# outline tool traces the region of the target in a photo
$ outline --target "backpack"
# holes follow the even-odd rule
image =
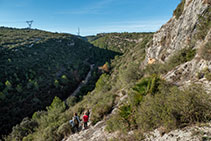
[[[74,123],[73,120],[69,120],[69,124],[73,127],[74,127]]]
[[[73,119],[74,125],[78,125],[79,123],[78,118],[77,120],[77,116],[76,115]]]

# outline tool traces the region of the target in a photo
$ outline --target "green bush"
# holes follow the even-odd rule
[[[181,0],[181,2],[174,11],[173,14],[175,17],[176,15],[176,19],[180,19],[179,18],[182,14],[184,10],[184,7],[186,0]]]
[[[196,50],[189,47],[182,49],[178,51],[173,55],[170,57],[169,58],[165,64],[163,64],[157,63],[148,65],[144,70],[145,73],[150,75],[155,74],[164,74],[171,70],[177,66],[186,62],[190,61],[194,58],[196,54]]]
[[[100,98],[96,105],[93,105],[92,113],[91,118],[91,120],[93,125],[97,123],[99,121],[103,119],[103,117],[111,112],[114,104],[115,97],[114,95],[110,93],[107,93],[103,95],[101,99]]]
[[[109,119],[109,120],[106,121],[106,131],[110,132],[114,132],[120,130],[120,131],[125,133],[127,132],[129,128],[128,126],[129,126],[128,122],[125,121],[120,115],[121,114],[116,114],[112,115]]]
[[[188,88],[183,89],[185,90],[180,90],[176,87],[164,81],[157,81],[159,82],[156,86],[156,90],[153,95],[151,94],[147,94],[146,90],[148,83],[154,79],[142,79],[141,84],[140,82],[136,84],[136,92],[140,96],[129,95],[129,103],[119,108],[118,112],[111,117],[107,122],[107,126],[106,127],[107,131],[112,132],[119,130],[119,131],[127,133],[131,128],[132,130],[149,131],[158,128],[162,126],[167,130],[178,128],[193,124],[199,122],[207,122],[211,120],[211,101],[210,97],[200,86],[196,85],[192,85]]]
[[[8,138],[10,139],[21,140],[24,138],[24,140],[61,140],[63,136],[70,132],[68,130],[67,124],[63,124],[66,123],[67,123],[68,119],[65,114],[65,106],[64,102],[57,97],[55,97],[51,105],[46,108],[48,110],[46,111],[41,111],[34,113],[31,120],[23,120],[20,125],[18,125],[14,128],[12,133],[8,136],[12,138]]]
[[[182,91],[177,89],[178,88],[171,88],[170,93],[163,93],[157,94],[154,96],[149,95],[145,97],[143,103],[141,104],[137,113],[137,123],[139,128],[145,130],[150,130],[162,126],[168,129],[171,129],[183,127],[197,122],[206,122],[210,120],[211,118],[211,101],[209,95],[202,90],[200,86],[192,85],[191,87],[186,89]]]
[[[155,75],[154,75],[150,77],[143,78],[139,81],[137,83],[132,89],[132,91],[129,96],[130,102],[132,105],[136,105],[136,106],[140,104],[143,99],[143,96],[147,96],[145,95],[149,94],[153,95],[158,91],[158,87],[160,79]]]
[[[121,117],[127,120],[128,119],[130,114],[131,114],[132,110],[131,106],[129,105],[125,105],[121,107],[120,108],[119,110],[121,111],[119,113]]]
[[[71,134],[72,132],[71,128],[72,128],[69,123],[70,122],[66,122],[64,123],[58,128],[57,133],[57,134],[61,136],[61,139]]]
[[[211,59],[211,42],[209,42],[205,44],[206,45],[202,47],[200,51],[200,56],[205,60],[210,61]]]
[[[127,85],[132,82],[136,82],[139,78],[141,78],[143,74],[139,73],[138,68],[139,70],[139,65],[134,63],[129,63],[131,64],[128,64],[127,68],[122,69],[120,72],[120,82],[121,80],[122,84]]]
[[[100,78],[98,80],[96,84],[96,88],[98,92],[99,91],[105,92],[109,91],[111,87],[110,86],[108,83],[109,77],[110,76],[106,74],[102,74]]]
[[[176,66],[177,66],[191,60],[195,57],[196,53],[196,50],[189,47],[182,49],[178,51],[172,56],[170,57],[166,65],[167,68],[167,66],[169,67],[168,70],[169,70],[175,67]]]
[[[72,97],[68,97],[66,100],[66,104],[70,107],[73,107],[77,102],[77,98],[74,96],[70,96]]]
[[[209,6],[205,11],[205,12],[200,15],[199,16],[199,21],[197,25],[197,32],[195,36],[196,39],[204,40],[204,39],[206,36],[208,32],[211,27],[211,9]]]
[[[211,72],[207,72],[206,74],[205,72],[205,78],[209,81],[211,81]]]
[[[20,141],[26,136],[29,134],[33,133],[35,128],[38,127],[38,123],[36,121],[32,120],[31,120],[28,118],[24,118],[22,122],[18,125],[17,125],[14,127],[13,128],[12,132],[5,140],[11,141],[15,140],[13,141]]]

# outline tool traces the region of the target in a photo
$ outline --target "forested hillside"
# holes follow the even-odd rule
[[[23,55],[22,57],[27,57],[23,62],[29,63],[23,66],[19,65],[18,60],[13,64],[15,57],[10,57],[15,53],[10,53],[3,58],[5,64],[4,67],[14,65],[13,69],[8,69],[8,72],[3,73],[5,77],[2,82],[1,97],[2,107],[7,108],[5,105],[13,105],[10,101],[14,97],[30,107],[31,105],[48,101],[46,109],[37,111],[31,116],[24,118],[20,123],[13,127],[12,132],[4,139],[8,141],[43,141],[48,140],[85,141],[90,140],[97,141],[118,140],[116,141],[164,140],[209,140],[211,136],[210,132],[211,110],[211,68],[210,47],[211,36],[210,3],[206,0],[182,0],[181,2],[173,13],[173,17],[155,33],[117,33],[99,34],[95,36],[82,37],[78,38],[67,34],[52,34],[67,37],[64,39],[54,39],[53,45],[46,44],[52,40],[45,41],[38,45],[44,45],[57,49],[55,54],[65,49],[56,59],[59,67],[54,66],[55,62],[44,63],[39,68],[46,68],[47,74],[40,72],[37,66],[31,65],[28,61],[31,57]],[[78,133],[74,134],[73,129],[69,123],[76,111],[80,118],[86,110],[90,110],[89,128]],[[90,79],[75,96],[69,96],[65,102],[63,96],[72,91],[88,72],[90,64],[96,64],[95,68]],[[9,52],[14,49],[13,45],[3,43],[2,49]],[[46,62],[45,46],[38,47],[41,51],[38,53],[45,57],[42,61]],[[30,98],[32,103],[28,104],[28,98],[24,101],[18,96],[14,96],[24,94],[24,100],[28,95],[33,94]],[[16,65],[20,68],[18,77],[14,76]],[[27,50],[36,49],[36,44],[29,48],[28,44],[23,48]],[[75,53],[81,57],[77,56],[70,60],[76,60],[69,64],[69,59]],[[39,76],[42,76],[44,81],[39,81]],[[23,77],[25,81],[16,78]],[[7,114],[8,117],[16,111]],[[62,43],[66,43],[61,49]],[[30,30],[24,30],[26,33]],[[9,108],[4,111],[8,112]],[[25,72],[25,67],[28,68]],[[68,53],[72,55],[65,55]],[[34,71],[27,71],[30,69]]]
[[[125,33],[123,34],[115,33],[112,34],[105,34],[105,36],[109,36],[109,40],[107,40],[108,48],[115,47],[116,41],[114,43],[112,39],[119,36],[118,41],[120,43],[119,48],[125,49],[125,54],[122,56],[116,56],[114,60],[109,63],[104,64],[105,70],[100,70],[104,72],[104,73],[97,82],[95,86],[96,91],[91,93],[87,93],[86,89],[90,88],[90,83],[83,87],[76,97],[72,97],[68,98],[67,103],[70,107],[68,110],[64,110],[68,107],[62,101],[57,98],[56,97],[50,107],[47,107],[47,111],[42,111],[34,113],[32,119],[25,118],[20,124],[13,128],[13,132],[9,136],[8,140],[21,140],[24,136],[26,141],[31,139],[36,140],[46,140],[61,139],[63,136],[70,128],[67,121],[70,119],[73,112],[77,112],[81,113],[84,109],[89,108],[94,108],[93,115],[91,118],[93,122],[93,124],[98,122],[102,117],[103,115],[108,114],[114,105],[115,95],[111,95],[108,90],[110,90],[112,85],[117,88],[123,83],[126,85],[131,80],[138,80],[139,75],[134,74],[138,67],[139,62],[144,60],[145,45],[152,39],[152,33]],[[142,37],[133,47],[134,42],[128,43],[131,48],[127,49],[126,45],[120,42],[124,42],[125,36]],[[126,59],[130,56],[134,54],[135,51],[135,55],[130,59]],[[95,42],[100,42],[98,40],[102,40],[99,37]],[[111,73],[115,80],[111,79]],[[82,96],[88,94],[84,97]],[[121,76],[121,78],[117,77]],[[137,60],[134,62],[132,61]]]
[[[98,47],[111,50],[118,52],[124,53],[129,50],[133,48],[136,44],[142,41],[143,37],[147,34],[152,34],[150,33],[130,33],[124,32],[126,33],[104,33],[98,34],[95,36],[88,36],[86,37],[89,42]]]
[[[43,109],[52,102],[53,98],[57,96],[64,100],[66,98],[76,89],[81,80],[83,80],[89,71],[91,64],[95,64],[96,69],[99,65],[103,65],[107,61],[114,57],[118,53],[104,49],[98,48],[70,34],[66,34],[52,33],[38,30],[26,29],[14,29],[1,27],[0,30],[0,104],[0,134],[7,134],[15,124],[19,123],[24,117],[32,115],[35,111]]]

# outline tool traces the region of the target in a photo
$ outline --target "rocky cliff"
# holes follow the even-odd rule
[[[184,64],[181,64],[163,76],[165,79],[178,85],[188,84],[193,82],[202,84],[210,92],[211,85],[210,78],[205,77],[205,73],[210,73],[211,69],[211,61],[209,56],[211,56],[210,47],[211,32],[210,25],[211,18],[210,1],[206,0],[183,0],[178,7],[174,12],[174,16],[164,25],[162,26],[160,30],[155,33],[153,39],[153,44],[146,51],[146,55],[145,64],[150,64],[156,61],[162,63],[168,62],[169,58],[173,55],[178,51],[185,48],[192,48],[196,50],[196,54],[193,60],[189,61]],[[201,54],[202,50],[206,50],[206,51],[208,57],[204,57],[205,54]],[[178,15],[177,10],[180,11],[180,15]]]

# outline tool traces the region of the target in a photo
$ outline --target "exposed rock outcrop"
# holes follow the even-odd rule
[[[181,15],[178,20],[174,15],[165,25],[162,26],[160,30],[155,33],[153,39],[153,45],[149,48],[147,49],[146,56],[146,60],[147,62],[149,58],[153,58],[161,62],[166,62],[170,56],[174,54],[174,52],[183,48],[187,47],[190,43],[193,37],[196,32],[196,26],[198,22],[198,15],[202,14],[207,8],[209,4],[204,4],[203,0],[186,0],[184,8],[182,15]],[[199,47],[200,43],[198,43],[194,46]]]
[[[152,132],[148,134],[146,134],[146,141],[179,141],[199,141],[203,139],[204,140],[209,140],[211,135],[211,125],[209,122],[209,124],[197,126],[187,127],[187,128],[175,130],[168,133],[162,135],[160,131],[157,129]]]
[[[197,39],[195,36],[197,32],[197,24],[199,24],[199,15],[203,14],[210,6],[209,2],[202,0],[186,0],[185,2],[184,9],[182,15],[178,19],[174,16],[164,25],[161,28],[161,29],[154,34],[152,46],[146,50],[146,55],[145,64],[149,64],[150,60],[156,60],[162,63],[168,62],[168,59],[178,51],[184,48],[190,47],[190,46],[196,49],[197,53],[193,60],[185,63],[178,66],[174,69],[163,76],[163,78],[180,86],[183,86],[184,84],[197,83],[202,84],[210,93],[211,82],[204,77],[200,78],[197,75],[205,69],[211,70],[211,60],[204,60],[200,55],[199,50],[206,44],[211,41],[211,29],[207,29],[208,32],[204,40]]]

